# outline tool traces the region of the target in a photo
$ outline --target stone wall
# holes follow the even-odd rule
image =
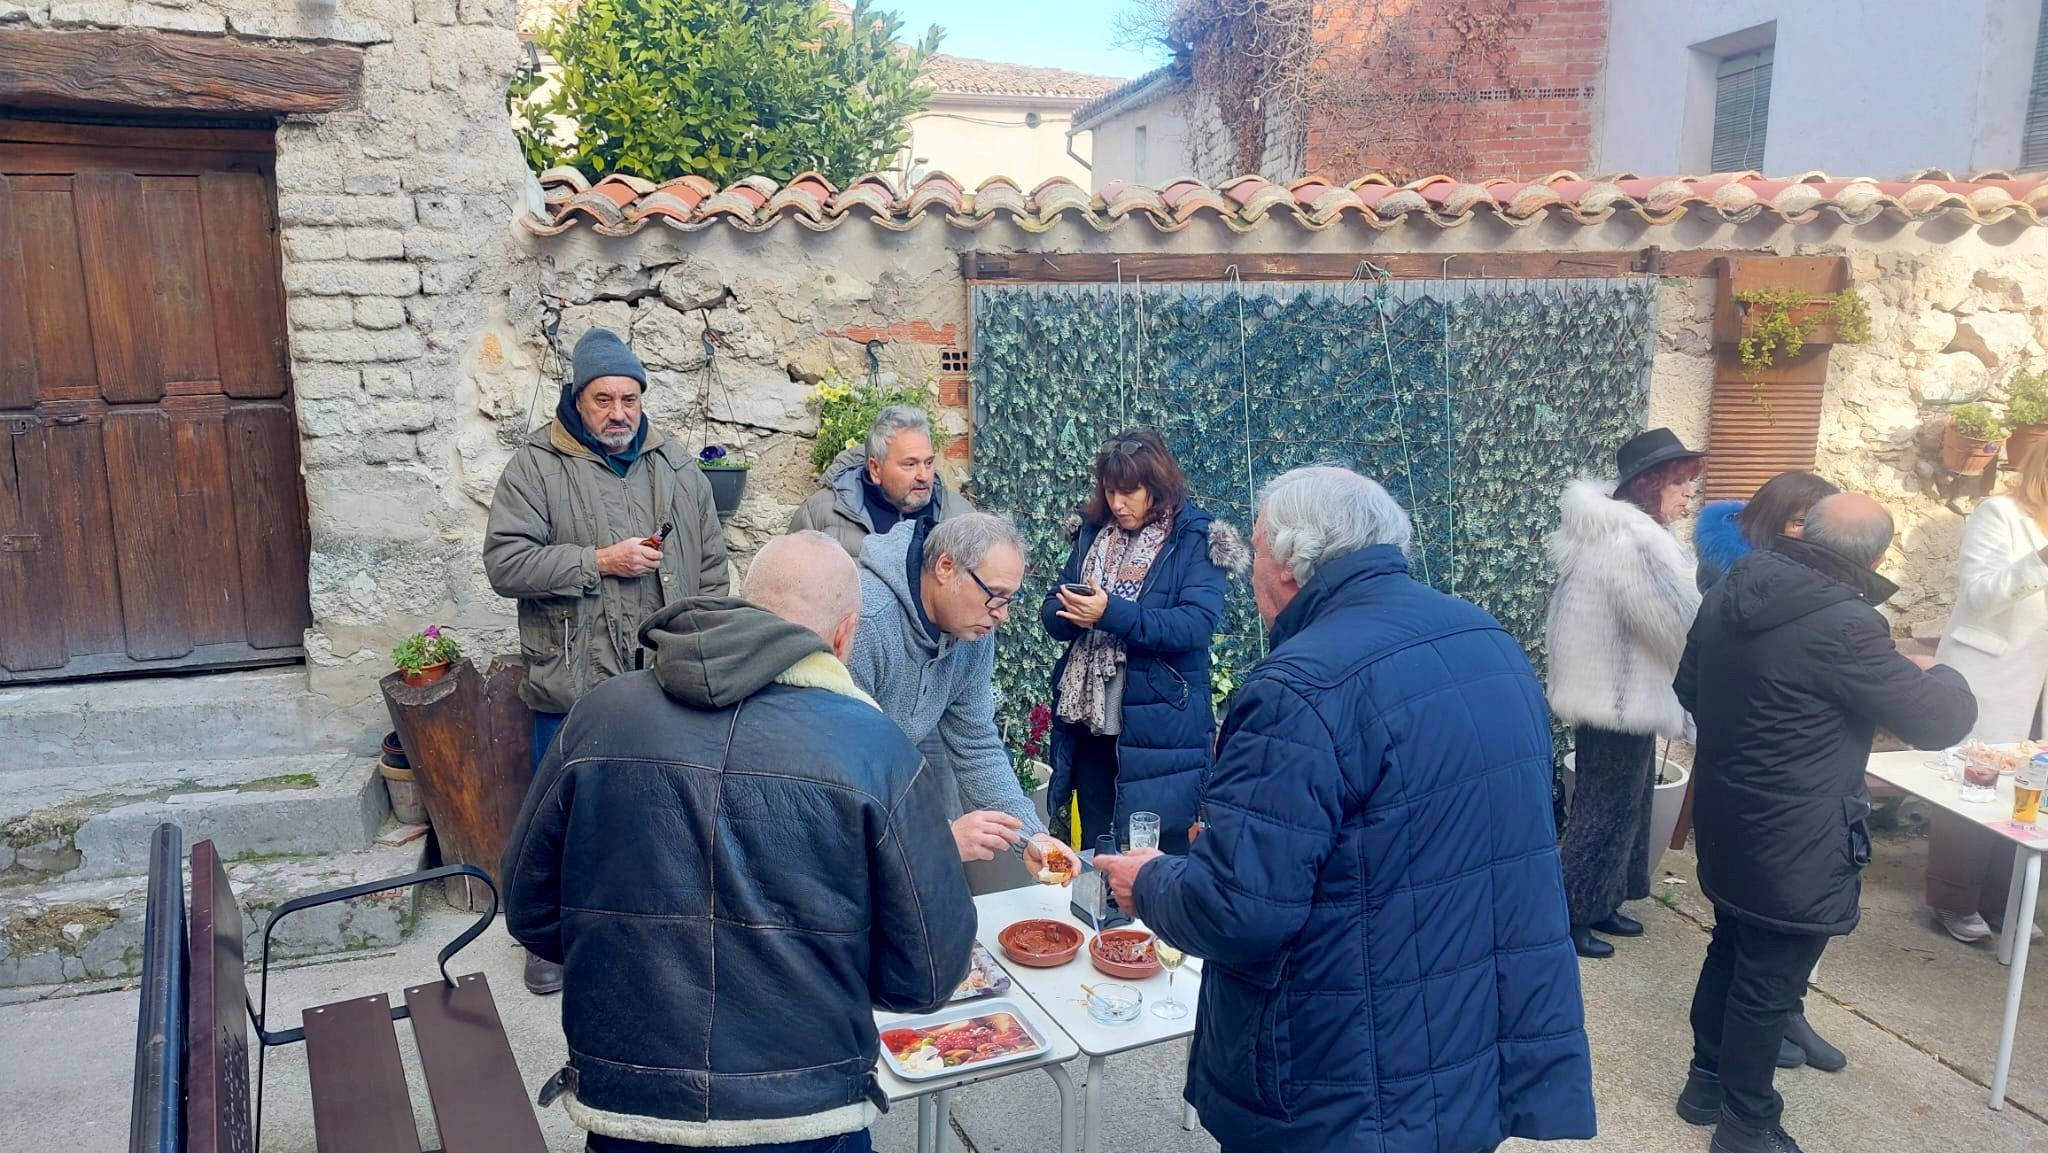
[[[49,28],[147,28],[281,43],[340,42],[365,49],[360,99],[332,114],[288,117],[277,129],[277,178],[293,380],[311,525],[311,593],[314,625],[305,638],[315,687],[358,698],[386,668],[392,642],[429,621],[500,626],[505,608],[483,581],[477,557],[484,513],[461,492],[495,479],[466,475],[456,414],[475,408],[473,371],[519,353],[490,332],[501,332],[508,284],[530,281],[534,271],[512,232],[530,182],[505,119],[504,91],[522,56],[512,29],[513,0],[196,0],[0,1],[0,24]]]
[[[592,322],[626,328],[654,371],[648,406],[658,419],[693,436],[705,319],[734,346],[722,364],[732,401],[714,401],[713,439],[741,445],[761,458],[730,537],[741,558],[782,527],[791,508],[815,487],[808,470],[809,384],[830,369],[858,375],[867,368],[862,340],[895,326],[880,367],[915,380],[936,375],[938,340],[950,328],[968,344],[967,288],[958,271],[960,251],[1255,252],[1422,252],[1603,250],[1641,247],[1756,250],[1784,255],[1847,252],[1872,319],[1871,343],[1835,349],[1819,447],[1819,470],[1840,483],[1871,492],[1895,511],[1902,535],[1886,571],[1903,586],[1895,606],[1902,628],[1943,620],[1952,601],[1956,542],[1973,496],[1949,494],[1937,469],[1939,425],[1949,405],[1981,395],[1999,400],[2005,379],[2048,338],[2048,231],[2008,226],[1982,233],[1939,222],[1908,227],[1686,223],[1663,229],[1624,219],[1590,227],[1560,222],[1518,230],[1481,217],[1449,231],[1412,225],[1376,237],[1338,228],[1316,234],[1278,218],[1240,235],[1206,221],[1169,237],[1133,221],[1104,234],[1072,222],[1035,235],[998,223],[976,232],[950,228],[934,217],[906,232],[890,232],[857,219],[820,234],[784,222],[753,236],[722,226],[687,235],[656,226],[623,240],[581,233],[532,243],[541,270],[538,292],[515,288],[511,315],[519,347],[544,345],[549,324],[563,349]],[[1696,445],[1708,442],[1713,281],[1674,278],[1662,287],[1649,416]],[[484,382],[463,444],[479,448],[470,476],[487,477],[508,423],[519,427],[537,367]],[[952,420],[964,428],[965,405],[956,405]]]

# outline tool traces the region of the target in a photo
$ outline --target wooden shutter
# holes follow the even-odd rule
[[[1787,470],[1809,470],[1815,465],[1830,347],[1837,337],[1834,325],[1825,325],[1811,334],[1801,354],[1753,374],[1742,367],[1738,346],[1746,324],[1736,296],[1754,288],[1786,288],[1817,296],[1848,287],[1848,261],[1839,257],[1727,257],[1717,289],[1715,341],[1716,362],[1710,410],[1709,455],[1701,492],[1708,499],[1747,499],[1765,480]]]
[[[1716,98],[1710,165],[1714,173],[1760,170],[1763,166],[1774,48],[1767,46],[1759,50],[1721,60],[1717,69]]]
[[[2044,0],[2037,40],[2032,79],[2022,145],[2020,167],[2024,169],[2048,168],[2048,0]]]

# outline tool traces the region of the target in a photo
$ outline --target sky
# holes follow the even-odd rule
[[[1135,77],[1166,62],[1164,48],[1134,49],[1117,47],[1116,18],[1131,7],[1127,0],[1038,0],[1024,5],[1002,0],[875,0],[875,8],[894,11],[905,23],[900,39],[914,42],[934,22],[946,31],[940,50],[948,54],[1013,63],[1062,68],[1108,76]]]

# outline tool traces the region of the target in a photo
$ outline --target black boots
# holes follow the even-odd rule
[[[562,965],[550,962],[528,951],[524,969],[524,982],[528,990],[535,995],[548,995],[560,992],[563,988],[564,970]]]
[[[1774,1125],[1762,1130],[1751,1129],[1727,1118],[1722,1118],[1716,1129],[1710,1148],[1710,1153],[1803,1153],[1799,1146],[1781,1127]]]
[[[1604,958],[1611,957],[1615,951],[1613,944],[1593,936],[1590,926],[1572,926],[1571,937],[1578,956],[1588,958]]]
[[[1608,936],[1626,938],[1641,937],[1646,929],[1641,922],[1616,911],[1603,920],[1595,922],[1588,927],[1593,930]]]
[[[1839,1049],[1818,1036],[1802,1012],[1795,1012],[1788,1020],[1782,1045],[1799,1049],[1804,1064],[1826,1072],[1836,1072],[1845,1068],[1848,1059]],[[1781,1047],[1779,1067],[1792,1067],[1787,1064]]]
[[[1690,1066],[1687,1081],[1677,1103],[1676,1111],[1682,1119],[1693,1125],[1708,1126],[1716,1124],[1719,1120],[1723,1101],[1723,1090],[1717,1073],[1708,1071],[1695,1063]]]

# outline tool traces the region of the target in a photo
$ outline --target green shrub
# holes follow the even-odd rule
[[[584,0],[535,33],[535,43],[559,66],[559,76],[530,73],[513,83],[508,100],[527,162],[536,170],[569,164],[589,174],[627,173],[657,181],[695,173],[722,185],[756,174],[781,182],[812,169],[840,184],[889,165],[908,138],[907,119],[924,108],[932,92],[920,76],[942,33],[936,25],[909,51],[895,42],[902,21],[859,0],[849,21],[833,21],[823,0]],[[573,143],[557,144],[557,131],[574,135]]]
[[[2008,422],[2015,427],[2048,423],[2048,375],[2030,367],[2015,375],[2011,383]]]
[[[920,386],[905,385],[883,386],[866,380],[852,381],[830,376],[818,385],[814,397],[819,409],[819,431],[813,446],[811,461],[814,472],[821,476],[841,452],[863,444],[876,418],[883,409],[892,405],[903,405],[922,410],[932,422],[934,449],[943,450],[946,438],[938,432],[940,425],[929,394]]]
[[[1987,442],[2000,441],[2007,435],[2007,428],[1988,407],[1978,402],[1961,406],[1953,411],[1952,420],[1955,430],[1964,437]]]

